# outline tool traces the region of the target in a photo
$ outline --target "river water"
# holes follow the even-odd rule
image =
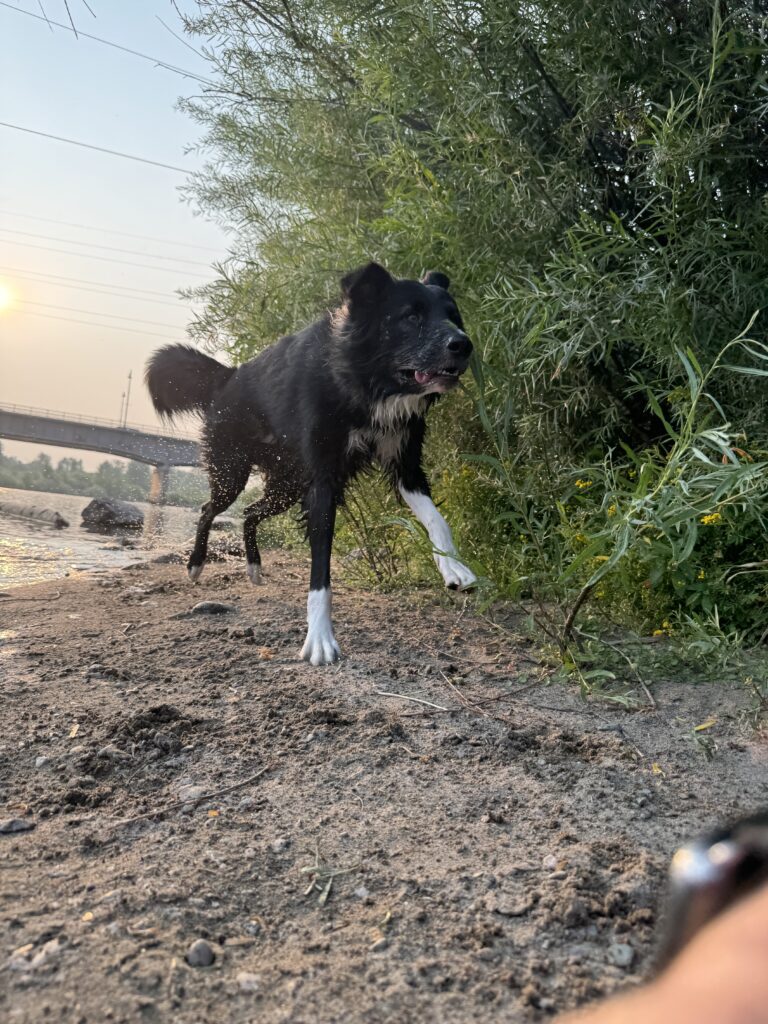
[[[70,524],[68,528],[58,529],[42,521],[0,514],[0,591],[30,583],[56,579],[81,573],[118,568],[147,558],[165,550],[178,550],[193,534],[199,513],[196,509],[167,506],[162,510],[162,520],[151,535],[145,526],[145,533],[130,530],[118,535],[92,533],[81,528],[81,512],[92,498],[0,487],[0,501],[11,501],[47,508],[60,513]],[[143,502],[133,502],[145,513],[145,525],[157,517],[158,510]],[[128,538],[135,548],[121,547],[120,536]]]

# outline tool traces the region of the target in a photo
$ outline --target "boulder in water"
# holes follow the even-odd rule
[[[144,515],[138,507],[130,503],[113,499],[101,499],[95,498],[82,511],[83,526],[90,529],[102,530],[123,529],[142,529],[144,522]]]

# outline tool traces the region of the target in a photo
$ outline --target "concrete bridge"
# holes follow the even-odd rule
[[[188,436],[172,433],[158,433],[157,428],[137,425],[126,426],[117,421],[76,415],[16,405],[0,404],[0,438],[84,450],[102,452],[148,464],[153,467],[149,500],[160,505],[165,499],[170,467],[175,466],[198,466],[200,462],[200,447],[196,440]]]

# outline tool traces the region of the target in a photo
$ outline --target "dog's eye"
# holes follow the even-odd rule
[[[410,323],[416,324],[420,322],[421,318],[419,313],[415,311],[411,311],[403,315],[405,320]]]

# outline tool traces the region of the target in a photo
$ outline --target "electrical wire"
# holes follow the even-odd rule
[[[62,280],[71,284],[75,283],[79,285],[92,285],[98,288],[107,288],[110,295],[116,291],[121,292],[135,292],[139,295],[159,295],[165,297],[172,293],[166,292],[155,292],[147,288],[132,288],[128,285],[114,285],[107,281],[90,281],[86,278],[69,278],[57,273],[41,273],[37,270],[29,270],[25,267],[11,266],[0,264],[0,270],[6,273],[14,273],[34,279],[41,278],[50,284],[56,284]],[[171,301],[170,305],[178,307],[178,303]],[[46,279],[51,279],[49,283]]]
[[[114,156],[187,174],[191,173],[190,169],[168,164],[106,148],[78,141],[6,122],[0,121],[0,127],[4,127],[52,140],[61,142]]]
[[[22,14],[47,23],[49,27],[54,26],[74,33],[78,38],[82,37],[122,51],[129,54],[151,62],[157,66],[188,78],[194,79],[205,85],[214,86],[212,81],[194,72],[179,67],[124,46],[82,31],[78,32],[71,26],[51,20],[43,12],[42,16],[15,6],[9,3],[0,0],[0,6],[4,7],[17,13]]]
[[[75,239],[48,235],[15,229],[0,227],[0,231],[4,234],[10,234],[50,241],[60,242],[66,244],[74,244],[111,252],[142,256],[146,258],[155,259],[187,265],[209,267],[208,263],[159,254],[104,245],[88,241],[82,241]]]
[[[171,329],[176,329],[180,326],[177,325],[131,317],[127,317],[115,314],[98,311],[77,308],[48,303],[38,302],[31,300],[20,299],[21,304],[57,310],[63,312],[72,312],[91,316],[95,315],[119,320],[130,323],[145,324]]]
[[[168,334],[156,332],[140,330],[116,325],[95,323],[91,321],[77,319],[39,312],[31,310],[16,310],[16,313],[20,315],[33,316],[72,323],[105,329],[112,331],[119,331],[137,334],[147,337],[158,337],[167,340],[176,340],[181,341],[186,340],[181,338],[169,338]]]
[[[22,242],[8,239],[5,244],[18,246],[95,260],[102,262],[107,262],[149,270],[154,272],[181,273],[191,277],[206,278],[210,276],[194,272],[167,267],[154,267],[150,265],[127,261],[112,257],[99,256],[84,252],[74,252],[53,247],[34,244],[35,243]]]
[[[50,283],[60,287],[83,285],[93,286],[108,290],[103,294],[113,294],[119,292],[136,293],[140,296],[160,296],[165,297],[170,293],[114,284],[107,282],[92,281],[85,279],[32,271],[25,268],[19,268],[6,265],[0,265],[0,271],[33,280],[41,279],[46,283]],[[166,299],[166,303],[178,309],[179,303],[171,302]],[[67,282],[67,285],[59,284],[59,282]]]
[[[199,245],[190,243],[178,242],[154,236],[150,236],[117,230],[104,228],[80,223],[63,221],[13,211],[0,209],[0,217],[9,216],[74,228],[98,232],[103,234],[116,235],[139,240],[150,241],[166,245],[208,252],[212,252],[212,247]]]

